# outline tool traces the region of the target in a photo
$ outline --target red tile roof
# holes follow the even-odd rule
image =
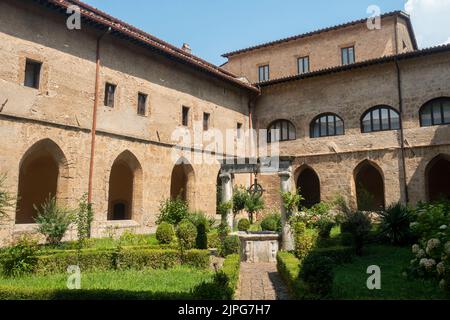
[[[82,17],[96,26],[104,30],[111,28],[111,33],[135,42],[149,46],[168,57],[207,73],[216,77],[254,92],[260,92],[257,87],[239,80],[237,76],[194,55],[172,45],[127,23],[111,16],[89,5],[77,0],[33,0],[39,3],[44,4],[48,7],[51,7],[65,14],[68,7],[75,5],[79,7]]]
[[[222,57],[226,58],[243,53],[271,46],[274,46],[283,43],[293,41],[304,38],[323,33],[331,31],[340,29],[362,23],[366,23],[367,18],[353,21],[338,25],[321,29],[314,31],[298,35],[293,36],[286,38],[261,44],[238,50],[223,54]],[[411,23],[410,16],[406,13],[402,11],[394,11],[381,15],[381,19],[382,18],[393,16],[397,16],[402,17],[406,19],[408,27],[412,40],[415,51],[418,49],[417,43],[413,28]]]

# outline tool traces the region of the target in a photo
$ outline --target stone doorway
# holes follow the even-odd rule
[[[296,186],[297,184],[297,189],[300,189],[300,192],[304,198],[301,204],[302,207],[310,208],[317,204],[321,202],[320,185],[320,181],[318,176],[312,168],[308,167],[305,167],[300,169],[298,176]]]
[[[426,172],[426,180],[428,196],[428,200],[432,202],[437,201],[441,199],[450,199],[450,157],[443,155],[439,155],[431,161],[427,167]]]
[[[383,177],[380,169],[371,162],[367,160],[358,165],[355,171],[354,176],[356,191],[356,195],[358,210],[367,211],[379,211],[385,209],[385,198]]]
[[[186,202],[191,209],[195,208],[195,173],[193,167],[185,160],[180,160],[174,167],[172,171],[171,178],[171,188],[170,193],[172,199],[180,198],[182,200]]]

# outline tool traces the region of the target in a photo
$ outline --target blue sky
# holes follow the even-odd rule
[[[221,54],[253,45],[270,41],[369,16],[366,9],[371,5],[378,5],[382,13],[397,10],[404,10],[406,1],[414,23],[419,26],[419,43],[425,46],[438,44],[450,41],[450,34],[437,34],[439,20],[446,30],[450,30],[448,15],[450,11],[450,0],[287,0],[142,0],[84,0],[85,2],[150,33],[176,46],[180,46],[185,42],[190,44],[194,54],[216,64],[225,62]],[[426,17],[431,15],[428,20],[433,22],[436,30],[431,29]]]

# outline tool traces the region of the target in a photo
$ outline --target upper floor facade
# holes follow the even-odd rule
[[[377,21],[360,20],[292,37],[231,52],[223,55],[228,61],[223,68],[239,76],[247,78],[251,83],[259,83],[299,74],[303,74],[337,66],[346,65],[378,58],[417,50],[417,45],[409,16],[402,12],[398,11],[382,15],[379,20],[379,25],[373,26]]]

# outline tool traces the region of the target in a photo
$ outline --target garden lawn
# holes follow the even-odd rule
[[[392,300],[419,300],[442,299],[450,299],[439,287],[436,282],[417,279],[408,279],[402,275],[412,258],[411,249],[389,246],[376,245],[365,248],[365,255],[361,257],[355,257],[352,263],[343,265],[336,267],[333,289],[333,299],[356,300],[360,299],[365,300],[383,299]],[[381,269],[381,290],[369,290],[366,285],[367,280],[370,275],[366,273],[367,268],[372,265],[378,265]]]
[[[149,269],[142,271],[136,271],[132,270],[82,273],[81,282],[81,289],[86,292],[100,292],[104,291],[117,292],[121,292],[120,297],[127,298],[128,293],[130,298],[173,299],[196,298],[191,296],[190,291],[204,281],[209,282],[213,282],[213,272],[185,267],[177,267],[177,268],[166,270],[161,269],[155,270]],[[67,290],[66,284],[69,274],[58,274],[43,277],[29,276],[11,279],[7,278],[0,278],[0,298],[9,299],[5,294],[9,288],[11,292],[24,290],[29,291],[38,291],[40,290],[49,291]],[[101,299],[101,292],[98,297],[94,294],[94,299]]]

